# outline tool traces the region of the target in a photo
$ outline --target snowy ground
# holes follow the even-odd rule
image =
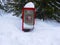
[[[21,28],[22,28],[22,20],[21,19],[14,16],[10,16],[13,14],[7,14],[3,16],[0,16],[0,45],[60,45],[60,23],[58,23],[54,21],[48,21],[48,20],[43,22],[42,20],[36,19],[35,29],[31,32],[23,32]]]

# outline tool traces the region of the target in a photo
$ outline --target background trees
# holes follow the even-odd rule
[[[43,20],[50,19],[55,20],[59,22],[60,22],[60,1],[58,0],[6,0],[6,4],[4,1],[3,3],[5,3],[3,6],[1,0],[0,3],[0,8],[6,11],[7,12],[14,12],[15,14],[13,15],[19,16],[21,14],[23,6],[28,2],[33,2],[35,4],[36,10],[36,18],[43,19]]]

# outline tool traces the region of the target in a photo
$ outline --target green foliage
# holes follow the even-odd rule
[[[38,3],[38,6],[37,6],[38,10],[37,10],[37,18],[43,19],[44,20],[44,19],[48,19],[49,18],[49,19],[52,19],[60,22],[60,15],[59,12],[60,12],[60,9],[58,9],[58,7],[60,8],[60,7],[59,7],[60,5],[56,3],[57,1],[56,0],[42,0],[40,1],[41,3],[36,2],[36,5],[37,5],[37,3]],[[58,6],[57,8],[56,6]],[[55,15],[52,15],[55,14]],[[43,12],[41,13],[41,12]],[[39,8],[38,7],[39,7]],[[56,16],[57,15],[57,16]]]
[[[0,4],[0,9],[3,9],[4,10],[3,6]]]
[[[44,21],[45,19],[52,19],[57,21],[60,22],[60,9],[59,8],[60,8],[60,4],[56,3],[58,1],[60,3],[58,0],[28,0],[26,1],[26,0],[13,0],[13,3],[12,2],[9,2],[7,3],[7,7],[11,8],[11,10],[9,12],[14,11],[15,13],[14,15],[19,16],[22,13],[22,9],[27,2],[33,2],[35,4],[35,7],[36,7],[36,18],[43,19]],[[0,8],[4,9],[4,7],[0,5]],[[58,8],[59,7],[59,8]],[[8,10],[8,9],[7,10]]]

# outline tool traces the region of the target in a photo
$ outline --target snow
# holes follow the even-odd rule
[[[3,14],[7,14],[2,10],[0,8],[0,16],[5,15]]]
[[[34,3],[30,2],[28,3],[23,7],[26,8],[35,8]]]
[[[54,6],[60,10],[60,7],[56,5],[50,1],[53,6]],[[59,2],[55,2],[58,4],[59,6]],[[50,4],[47,5],[52,6]]]
[[[58,4],[60,4],[59,2],[55,2]]]
[[[7,2],[7,0],[0,0],[2,5],[4,6]]]
[[[6,14],[8,15],[4,14],[3,16],[0,16],[0,45],[60,45],[60,23],[54,22],[56,21],[48,20],[44,21],[42,20],[36,19],[36,24],[35,22],[34,30],[30,32],[23,32],[22,29],[22,19],[19,18],[11,15],[13,14],[12,13]]]
[[[32,29],[33,27],[33,25],[29,25],[25,23],[24,24],[24,29]]]

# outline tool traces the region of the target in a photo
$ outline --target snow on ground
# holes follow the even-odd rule
[[[22,28],[22,20],[20,18],[13,16],[11,15],[13,14],[6,14],[8,15],[0,16],[0,45],[60,45],[60,23],[56,23],[58,22],[48,20],[43,22],[43,20],[36,19],[36,22],[34,30],[30,32],[23,32],[21,28]]]

